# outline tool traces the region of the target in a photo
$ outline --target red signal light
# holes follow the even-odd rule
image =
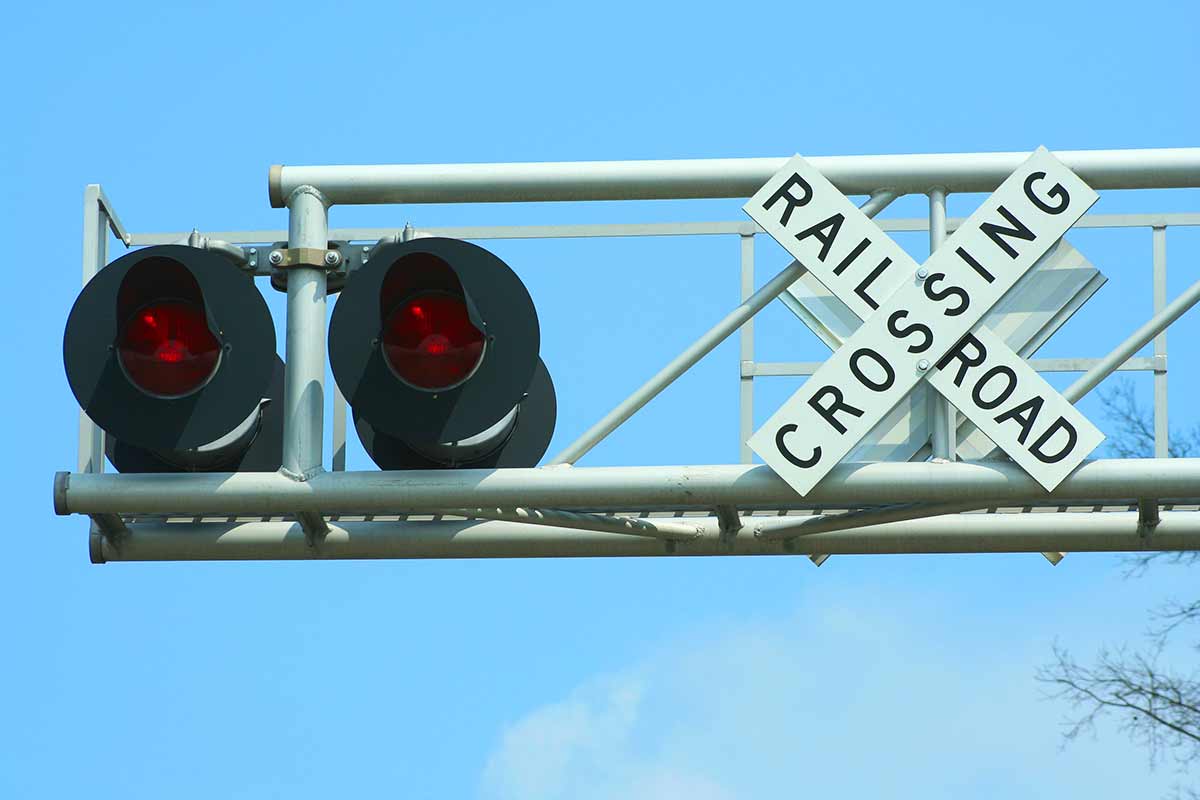
[[[448,389],[462,382],[472,374],[482,359],[485,339],[484,335],[471,321],[466,304],[462,298],[442,292],[427,292],[409,298],[394,309],[385,321],[382,342],[383,353],[389,365],[399,378],[416,387],[429,390]]]
[[[220,343],[208,327],[202,308],[196,304],[178,301],[159,301],[141,308],[127,321],[120,335],[117,350],[121,365],[131,380],[146,392],[163,397],[179,397],[189,394],[204,385],[216,370],[221,352]]]

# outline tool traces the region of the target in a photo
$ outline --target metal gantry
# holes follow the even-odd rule
[[[316,269],[288,270],[284,458],[280,473],[103,475],[103,434],[81,414],[78,471],[55,476],[54,500],[57,513],[90,515],[93,561],[140,560],[777,554],[807,554],[819,563],[832,553],[1018,552],[1111,551],[1200,549],[1200,459],[1168,459],[1166,327],[1200,300],[1200,281],[1169,302],[1166,293],[1166,229],[1200,225],[1200,214],[1088,215],[1076,228],[1151,228],[1154,315],[1102,358],[1030,359],[1037,370],[1083,373],[1063,394],[1074,403],[1116,369],[1154,372],[1155,459],[1088,461],[1051,493],[1003,459],[955,463],[956,415],[944,402],[930,403],[933,461],[841,464],[809,495],[801,498],[767,467],[749,465],[754,380],[766,376],[809,376],[820,364],[755,361],[753,316],[805,274],[795,262],[756,290],[754,238],[763,232],[751,221],[719,223],[328,229],[328,208],[335,204],[618,200],[749,196],[787,159],[726,159],[687,161],[271,168],[269,186],[272,205],[289,208],[289,231],[210,231],[210,238],[251,247],[248,272],[271,274],[262,253],[278,240],[293,248],[324,248],[328,239],[370,244],[386,236],[424,234],[474,240],[662,236],[736,236],[740,239],[741,303],[541,469],[345,472],[345,401],[334,387],[332,472],[323,467],[326,272]],[[737,329],[740,333],[740,466],[575,468],[574,463]],[[991,191],[1026,157],[1021,153],[812,158],[812,163],[846,194],[868,195],[862,209],[872,217],[905,193],[929,195],[929,218],[881,220],[884,231],[928,231],[933,248],[962,221],[945,217],[948,193]],[[1057,156],[1096,189],[1200,187],[1200,149],[1057,152]],[[188,233],[128,233],[98,185],[85,191],[83,283],[107,263],[107,228],[128,247],[176,242]],[[1155,355],[1140,359],[1133,354],[1152,341]]]

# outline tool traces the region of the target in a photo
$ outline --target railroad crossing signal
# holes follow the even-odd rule
[[[334,375],[353,408],[356,428],[370,457],[383,469],[534,466],[545,452],[555,427],[556,405],[553,384],[538,354],[540,338],[536,310],[522,283],[506,264],[484,249],[459,240],[430,239],[382,241],[346,285],[330,321],[329,350]],[[252,281],[223,256],[194,246],[162,245],[136,250],[101,269],[78,297],[64,333],[64,360],[69,383],[84,412],[106,433],[105,452],[120,472],[235,471],[272,472],[281,467],[284,362],[275,354],[274,327],[268,307]]]
[[[747,202],[745,211],[865,323],[749,440],[750,447],[804,496],[906,395],[925,378],[1042,485],[1051,490],[1103,440],[1101,432],[995,335],[977,323],[1099,198],[1094,191],[1044,149],[1039,147],[921,267],[801,156],[794,157]]]
[[[373,248],[368,262],[354,274],[339,298],[329,325],[329,355],[335,379],[350,404],[359,437],[371,458],[383,469],[528,467],[536,465],[550,443],[556,418],[555,390],[539,355],[540,333],[536,310],[524,285],[508,265],[485,249],[461,240],[429,237],[385,242]]]
[[[135,251],[112,262],[88,283],[71,309],[64,336],[64,362],[69,383],[83,411],[106,432],[106,454],[121,472],[236,471],[274,471],[281,464],[283,363],[276,354],[274,328],[268,308],[254,284],[221,255],[184,245],[159,245]]]

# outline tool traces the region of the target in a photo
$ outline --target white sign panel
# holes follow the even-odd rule
[[[813,274],[860,319],[868,319],[884,301],[905,283],[915,279],[916,266],[909,255],[805,159],[797,154],[743,206],[747,214]]]
[[[1042,379],[993,334],[981,328],[969,342],[979,344],[978,351],[955,346],[1097,199],[1096,193],[1041,147],[926,261],[927,279],[918,278],[913,260],[798,155],[746,204],[747,212],[866,322],[749,441],[750,447],[802,494],[806,493],[922,379],[942,366],[958,370],[934,384],[1044,485],[1053,486],[1103,438],[1090,423],[1053,392]],[[988,381],[970,383],[970,369]],[[1013,388],[1006,386],[1011,371]]]
[[[1000,337],[1015,354],[1027,359],[1106,282],[1104,275],[1064,238],[1051,249],[1013,290],[980,323]],[[928,448],[931,433],[928,401],[936,389],[919,383],[846,457],[854,461],[906,461]],[[779,298],[833,351],[861,325],[862,320],[835,297],[812,274],[806,273]],[[966,416],[959,420],[957,451],[960,458],[982,458],[997,448]]]
[[[984,326],[957,342],[939,362],[928,377],[929,382],[956,407],[970,418],[982,432],[1003,448],[1008,455],[1046,488],[1051,490],[1103,441],[1104,435],[1021,358]]]

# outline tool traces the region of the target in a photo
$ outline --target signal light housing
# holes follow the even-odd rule
[[[267,305],[251,281],[220,255],[181,244],[147,247],[125,255],[98,272],[82,291],[71,310],[64,336],[64,362],[69,383],[83,411],[108,434],[107,454],[120,471],[163,471],[219,469],[242,464],[253,449],[255,468],[278,469],[282,438],[274,419],[282,402],[282,364],[275,352],[274,326]]]
[[[334,377],[353,410],[356,428],[370,456],[384,469],[456,467],[533,466],[543,455],[553,432],[556,409],[553,386],[538,356],[540,333],[533,302],[519,278],[499,257],[471,243],[443,238],[421,238],[406,242],[381,243],[341,291],[329,325],[329,353]]]

